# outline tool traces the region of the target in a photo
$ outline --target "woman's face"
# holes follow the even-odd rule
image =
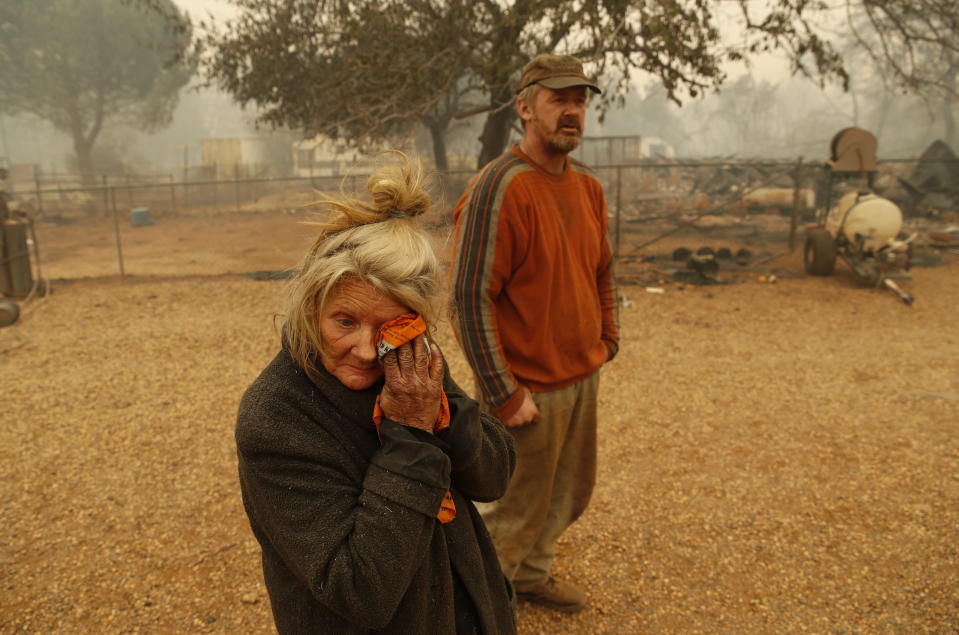
[[[350,389],[361,390],[370,387],[384,374],[377,360],[375,339],[381,324],[410,311],[387,296],[369,283],[356,280],[349,280],[339,285],[331,294],[320,317],[320,331],[325,350],[320,355],[324,368]]]

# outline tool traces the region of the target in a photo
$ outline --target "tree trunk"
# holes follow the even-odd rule
[[[74,141],[74,149],[77,159],[81,181],[84,187],[93,187],[97,185],[95,167],[92,152],[94,143],[75,138]]]
[[[445,138],[446,128],[436,121],[430,120],[424,122],[431,135],[434,163],[437,170],[443,172],[448,172],[449,168]]]
[[[490,100],[491,110],[486,119],[480,139],[482,145],[478,160],[478,169],[482,167],[503,153],[508,142],[511,126],[516,116],[516,111],[512,106],[513,94],[508,80],[501,83],[501,88],[492,95]]]
[[[956,117],[952,110],[955,99],[951,99],[947,97],[940,102],[939,109],[942,114],[943,128],[943,132],[946,144],[951,148],[956,148]],[[948,57],[949,61],[949,66],[944,78],[946,85],[955,90],[958,86],[956,81],[959,80],[959,60],[954,53],[950,52]]]
[[[859,103],[858,93],[856,92],[857,86],[853,85],[855,83],[851,82],[849,92],[851,98],[853,114],[852,115],[852,126],[860,126]]]
[[[945,98],[941,103],[941,110],[944,120],[944,131],[945,141],[951,148],[955,149],[957,140],[956,135],[956,123],[954,115],[953,108],[955,101],[954,99]],[[955,96],[958,87],[957,82],[959,79],[959,63],[952,54],[950,57],[950,63],[947,84]]]
[[[92,122],[85,122],[83,116],[84,112],[80,105],[79,95],[74,94],[65,107],[70,117],[70,128],[82,184],[86,187],[93,187],[97,186],[93,153],[93,149],[97,138],[101,130],[105,115],[104,108],[105,98],[102,91],[98,91],[95,110]]]
[[[885,128],[892,103],[892,96],[888,90],[883,86],[882,92],[877,109],[877,119],[875,127],[875,135],[877,139],[881,139]]]
[[[945,98],[941,103],[941,112],[944,122],[944,142],[952,148],[956,148],[956,123],[952,108],[953,103]]]

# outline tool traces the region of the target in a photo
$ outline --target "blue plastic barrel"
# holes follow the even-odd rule
[[[140,207],[131,209],[131,219],[133,227],[140,227],[154,224],[148,208],[144,207]]]

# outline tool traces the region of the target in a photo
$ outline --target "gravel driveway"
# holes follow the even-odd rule
[[[588,584],[591,608],[571,617],[521,604],[520,633],[959,633],[959,264],[913,271],[914,307],[858,284],[843,266],[835,276],[683,289],[668,284],[663,295],[625,286],[621,317],[624,340],[619,357],[602,372],[600,472],[593,504],[561,541],[556,573]],[[0,580],[0,632],[271,632],[272,622],[259,568],[258,550],[240,505],[232,431],[239,395],[278,349],[273,317],[284,283],[228,275],[98,278],[53,284],[53,294],[31,303],[21,324],[0,331]],[[290,232],[288,248],[271,251],[273,261],[243,262],[249,270],[288,266],[277,262],[302,251],[302,233]],[[469,386],[465,365],[445,325],[440,340],[456,377]],[[781,264],[799,271],[794,257]]]

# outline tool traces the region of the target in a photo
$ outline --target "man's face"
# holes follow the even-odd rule
[[[557,90],[542,87],[535,96],[531,105],[522,100],[518,102],[520,116],[526,123],[526,137],[530,142],[539,144],[542,149],[552,154],[567,154],[577,148],[582,138],[587,101],[587,86],[575,86]]]

